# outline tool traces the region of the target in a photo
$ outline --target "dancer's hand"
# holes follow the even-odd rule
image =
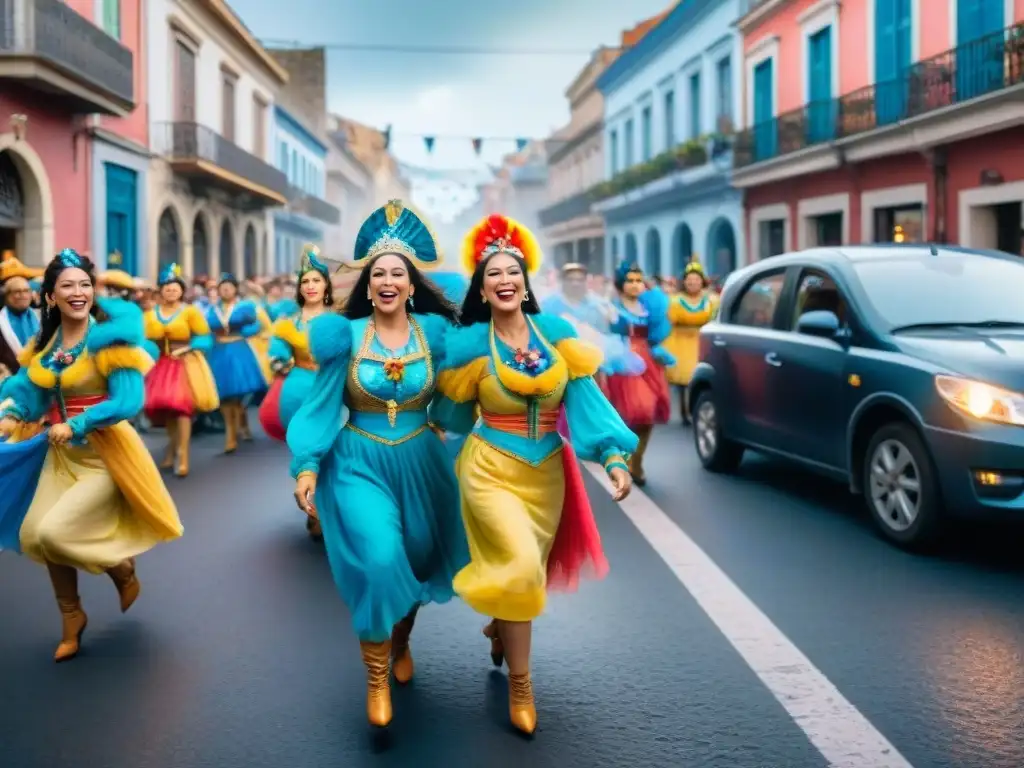
[[[628,472],[620,467],[613,467],[609,473],[609,477],[614,489],[613,500],[617,502],[621,501],[628,496],[632,488],[632,478]]]
[[[297,504],[301,510],[313,518],[317,518],[317,513],[314,502],[317,478],[312,474],[303,474],[297,480],[294,495]]]
[[[19,421],[13,417],[5,416],[0,421],[0,438],[6,438],[11,436],[17,428]]]
[[[49,429],[49,443],[56,445],[63,445],[72,439],[73,435],[73,429],[66,423],[53,424]]]

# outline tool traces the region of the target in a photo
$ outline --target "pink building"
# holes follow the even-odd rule
[[[1024,0],[912,0],[752,0],[737,25],[744,37],[744,130],[736,137],[734,185],[744,190],[748,241],[753,259],[793,249],[827,244],[927,240],[1021,252],[1024,195]]]
[[[27,0],[0,4],[0,26],[12,33],[0,40],[0,251],[12,249],[25,264],[42,265],[61,247],[72,247],[84,252],[91,252],[90,181],[92,175],[90,134],[92,115],[126,116],[134,109],[136,94],[133,85],[133,52],[93,23],[93,3]]]

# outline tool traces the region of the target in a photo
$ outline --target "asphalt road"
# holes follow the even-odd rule
[[[418,674],[412,686],[395,692],[395,720],[386,738],[372,737],[364,719],[364,678],[357,648],[320,547],[309,540],[292,502],[284,447],[259,439],[230,458],[219,455],[219,436],[198,437],[190,479],[168,480],[185,520],[186,537],[139,560],[144,595],[127,616],[119,615],[113,590],[104,578],[84,577],[82,593],[91,620],[80,658],[59,667],[50,661],[60,622],[43,571],[23,558],[0,555],[0,766],[7,768],[301,768],[364,766],[591,768],[598,766],[749,768],[817,768],[828,764],[799,725],[623,512],[588,478],[613,572],[605,581],[586,584],[578,595],[555,597],[536,631],[533,668],[541,727],[531,742],[507,726],[505,678],[491,669],[479,617],[458,603],[423,610],[412,639]],[[1024,536],[1015,531],[984,532],[930,559],[901,553],[878,539],[837,486],[777,464],[749,459],[735,477],[712,476],[699,470],[687,431],[675,424],[655,431],[645,493],[692,538],[914,768],[1021,768],[1024,760]]]

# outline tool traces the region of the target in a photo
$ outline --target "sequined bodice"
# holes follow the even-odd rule
[[[346,402],[351,410],[371,412],[392,412],[424,409],[428,405],[434,388],[435,374],[428,346],[422,328],[412,319],[409,342],[401,349],[389,350],[378,340],[372,320],[353,323],[353,341],[358,345],[351,361],[346,386]]]

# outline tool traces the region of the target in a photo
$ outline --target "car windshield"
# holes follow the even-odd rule
[[[890,259],[858,261],[853,265],[869,301],[883,318],[896,329],[910,326],[981,325],[1024,325],[1024,260],[1014,261],[969,254],[953,254],[946,252],[941,255],[905,257],[897,255]]]

